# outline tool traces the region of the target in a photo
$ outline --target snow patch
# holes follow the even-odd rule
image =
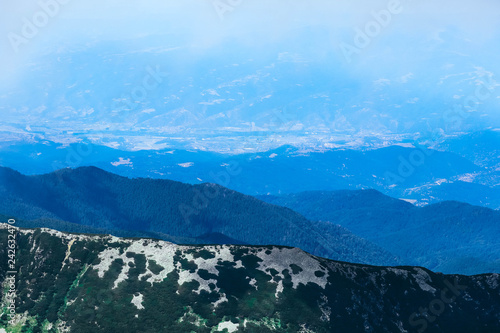
[[[230,321],[225,321],[220,323],[219,323],[217,327],[217,331],[220,332],[224,330],[225,328],[230,333],[235,332],[238,330],[239,324],[235,324]]]
[[[105,273],[108,271],[112,263],[116,258],[120,257],[119,250],[115,248],[109,248],[98,254],[100,255],[99,256],[100,262],[98,265],[94,265],[93,268],[94,269],[98,271],[98,277],[103,278]]]
[[[118,243],[129,244],[128,248],[124,249],[123,253],[120,255],[119,250],[115,248],[108,248],[99,254],[101,262],[93,268],[98,270],[98,275],[102,278],[107,271],[114,260],[119,259],[123,260],[124,264],[120,273],[114,284],[114,289],[125,279],[130,268],[128,263],[135,260],[126,256],[127,252],[146,255],[147,263],[146,272],[138,276],[139,280],[146,276],[149,276],[146,281],[152,284],[163,281],[174,268],[173,258],[177,247],[173,244],[168,242],[148,239],[142,239],[140,240],[123,240]],[[156,264],[164,269],[155,275],[150,269],[150,260],[154,260]]]
[[[410,199],[400,198],[400,200],[410,203],[414,205],[419,201],[415,199]]]
[[[142,305],[143,299],[143,295],[139,293],[137,294],[139,295],[134,295],[132,300],[131,303],[133,304],[140,310],[144,309],[144,306]]]
[[[272,248],[270,254],[266,254],[267,251],[261,251],[256,253],[256,256],[262,259],[257,269],[262,271],[271,276],[270,269],[275,269],[277,272],[281,272],[286,269],[290,272],[293,288],[296,289],[299,284],[307,285],[309,283],[315,283],[324,289],[326,287],[328,276],[328,271],[320,265],[319,261],[314,259],[303,251],[296,248]],[[300,267],[302,270],[296,274],[293,274],[290,265],[300,263]],[[315,276],[317,271],[324,273],[321,277]],[[283,279],[285,278],[283,274],[279,273],[278,275]]]
[[[275,298],[278,298],[280,293],[282,293],[284,291],[283,280],[280,280],[278,283],[275,294]]]
[[[416,275],[412,275],[414,276],[416,281],[420,288],[424,291],[435,293],[436,289],[430,286],[427,282],[431,282],[432,280],[428,273],[423,270],[423,269],[416,267],[414,269],[417,273]]]

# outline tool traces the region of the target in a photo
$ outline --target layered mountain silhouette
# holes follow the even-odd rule
[[[393,197],[415,199],[421,204],[434,203],[445,200],[454,200],[496,209],[500,207],[500,188],[495,186],[498,182],[497,162],[487,154],[479,161],[471,160],[471,156],[459,150],[455,153],[431,149],[406,143],[405,147],[396,145],[377,149],[332,149],[324,151],[305,151],[289,145],[263,152],[232,155],[203,151],[192,151],[177,149],[126,151],[85,142],[65,145],[44,141],[27,144],[4,144],[0,152],[0,162],[2,166],[9,167],[26,174],[46,173],[68,167],[94,166],[125,177],[163,178],[192,184],[215,183],[249,195],[292,193],[314,190],[331,190],[373,188]],[[228,178],[223,176],[229,164],[240,172]],[[482,143],[477,144],[494,155],[496,151]],[[462,141],[462,147],[474,148]]]
[[[11,169],[0,168],[0,213],[21,219],[26,227],[49,227],[65,231],[107,233],[130,237],[154,237],[179,243],[224,243],[262,245],[282,245],[299,247],[315,255],[351,262],[378,264],[395,264],[399,262],[394,255],[353,234],[343,227],[329,223],[318,224],[287,208],[269,204],[257,199],[214,184],[191,185],[169,180],[139,179],[130,179],[112,174],[94,167],[84,167],[76,169],[65,169],[58,172],[36,176],[25,176]]]
[[[257,198],[239,193],[215,184],[191,185],[169,180],[149,179],[131,179],[112,174],[94,167],[84,167],[76,169],[65,169],[45,175],[26,176],[7,168],[0,169],[0,213],[21,219],[24,227],[49,227],[69,232],[109,233],[125,237],[153,237],[177,243],[196,244],[223,244],[282,245],[299,247],[315,255],[337,260],[378,265],[410,264],[448,273],[473,274],[487,272],[500,272],[500,212],[457,202],[444,202],[420,208],[404,201],[388,197],[374,190],[313,191],[279,196],[261,196]]]
[[[449,272],[453,271],[468,274],[483,272],[500,272],[500,211],[453,201],[447,201],[422,207],[417,207],[407,202],[386,196],[375,190],[344,191],[315,191],[277,196],[258,196],[264,201],[293,209],[311,220],[327,221],[342,225],[358,235],[401,257],[407,262],[427,267],[434,270]]]

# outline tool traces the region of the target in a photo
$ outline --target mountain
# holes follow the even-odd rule
[[[237,246],[233,245],[183,246],[151,239],[122,239],[109,236],[68,234],[46,229],[14,229],[2,224],[0,235],[2,243],[7,244],[8,236],[15,235],[16,242],[15,315],[9,324],[9,300],[4,292],[0,329],[9,331],[86,333],[91,332],[169,332],[382,332],[498,332],[500,328],[500,277],[497,273],[473,276],[445,275],[417,267],[375,267],[328,260],[313,256],[296,248],[273,246]],[[4,259],[0,265],[0,280],[4,285],[10,283],[11,270]],[[0,247],[0,256],[7,257],[7,247]]]
[[[388,197],[375,190],[360,190],[354,191],[345,190],[341,191],[316,191],[276,196],[257,196],[261,200],[293,209],[311,220],[326,221],[343,226],[360,236],[395,254],[410,264],[424,266],[430,269],[446,272],[459,272],[463,274],[472,274],[480,272],[500,272],[500,212],[490,209],[452,201],[429,205],[421,208],[404,201]]]
[[[313,151],[286,146],[262,152],[233,155],[216,153],[207,151],[174,149],[126,151],[93,144],[87,141],[65,145],[43,140],[25,144],[4,143],[0,150],[0,165],[12,168],[26,174],[50,173],[67,167],[95,166],[107,171],[131,178],[139,177],[168,179],[192,184],[215,183],[249,195],[291,193],[306,191],[374,188],[390,196],[416,200],[420,206],[445,200],[455,200],[496,209],[500,208],[500,189],[495,165],[477,165],[468,158],[454,153],[430,149],[409,143],[376,149],[325,149]],[[497,150],[491,150],[489,154],[495,154]]]
[[[208,233],[201,235],[198,237],[190,237],[174,236],[160,232],[117,229],[109,230],[111,229],[100,228],[83,225],[50,218],[42,218],[31,220],[20,219],[12,215],[4,215],[0,214],[0,221],[5,221],[9,219],[14,219],[17,221],[17,225],[26,228],[48,228],[67,232],[91,234],[108,234],[110,233],[118,237],[131,237],[154,238],[163,240],[179,244],[238,244],[243,245],[247,243],[226,236],[219,233]]]
[[[121,36],[103,40],[98,37],[63,38],[65,47],[61,49],[59,39],[34,50],[28,66],[15,66],[7,69],[17,75],[3,76],[0,82],[0,101],[4,115],[1,130],[28,137],[35,133],[48,137],[93,137],[101,143],[111,143],[121,147],[154,146],[163,140],[175,141],[196,146],[206,138],[205,146],[231,149],[245,147],[246,138],[239,135],[257,128],[265,135],[275,136],[283,142],[306,142],[310,145],[331,143],[332,137],[377,136],[381,142],[388,136],[412,136],[432,128],[454,133],[499,125],[495,73],[499,72],[496,60],[496,35],[480,42],[475,39],[490,31],[463,38],[469,31],[457,31],[453,21],[443,23],[435,44],[429,45],[429,37],[435,30],[404,37],[404,42],[371,44],[373,52],[358,49],[351,43],[359,36],[351,24],[341,28],[342,32],[333,36],[325,25],[318,25],[317,15],[310,13],[312,19],[293,27],[281,23],[279,29],[286,29],[286,36],[278,39],[267,30],[257,36],[255,27],[235,39],[234,35],[219,39],[206,49],[206,38],[174,25],[167,33],[158,31],[137,35],[128,31]],[[455,125],[454,105],[468,107],[467,102],[479,90],[490,90],[486,97],[482,95],[478,112],[461,112],[460,124]],[[203,7],[200,16],[209,9],[213,15],[205,26],[220,27],[218,15],[210,9]],[[336,8],[330,13],[344,16],[331,22],[356,21],[358,13],[348,19]],[[356,55],[343,52],[339,45],[348,45],[356,50]],[[398,36],[387,31],[388,41],[401,41]],[[420,52],[408,52],[407,44],[415,45]],[[471,43],[478,47],[475,56],[469,53]],[[223,139],[229,134],[237,138],[228,142]],[[248,38],[258,42],[259,46],[247,44]],[[296,9],[298,16],[304,15],[303,7]],[[240,24],[248,21],[244,18],[237,18]],[[96,26],[99,20],[94,20],[88,26]]]
[[[487,130],[470,133],[455,137],[449,138],[440,144],[440,149],[455,153],[468,159],[478,165],[486,167],[498,167],[500,163],[500,155],[498,152],[500,145],[500,130]]]
[[[439,145],[439,149],[452,152],[467,159],[484,168],[483,172],[472,174],[467,177],[469,182],[472,182],[490,186],[498,191],[500,184],[500,154],[499,150],[500,144],[500,130],[496,129],[465,134],[457,137],[449,138]],[[485,191],[491,191],[487,188],[484,188]],[[474,193],[478,193],[476,190]]]
[[[273,244],[300,247],[313,254],[337,260],[380,265],[410,264],[448,273],[474,274],[486,272],[500,272],[499,228],[500,212],[457,202],[445,202],[420,208],[403,201],[388,197],[374,190],[315,191],[284,195],[251,197],[214,184],[190,185],[168,180],[142,179],[130,179],[115,175],[93,167],[83,167],[76,169],[64,169],[59,172],[36,176],[24,176],[12,169],[0,168],[0,213],[20,218],[23,227],[49,227],[67,232],[109,233],[125,237],[153,237],[177,243],[194,244],[245,244],[264,245]]]
[[[418,186],[404,190],[400,197],[405,198],[423,198],[416,202],[417,205],[422,206],[431,203],[438,203],[444,201],[459,201],[473,205],[487,207],[498,211],[500,208],[500,186],[492,187],[472,182],[468,181],[454,181],[450,182],[446,181],[439,181],[436,183]]]
[[[299,247],[315,255],[346,261],[375,264],[395,264],[399,262],[394,255],[356,236],[343,227],[329,223],[317,225],[290,209],[266,203],[257,199],[214,184],[191,185],[168,180],[148,179],[130,179],[112,174],[94,167],[83,167],[76,169],[64,169],[58,172],[35,176],[25,176],[11,169],[0,168],[0,213],[29,221],[24,227],[48,226],[67,231],[89,232],[88,228],[101,232],[118,233],[124,236],[146,237],[156,237],[180,243],[214,243],[230,241],[239,244],[267,245],[274,244]],[[45,225],[39,219],[51,222]],[[81,225],[83,229],[77,229],[75,225]]]

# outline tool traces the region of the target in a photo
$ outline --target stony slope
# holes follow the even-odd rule
[[[47,229],[23,229],[15,232],[17,246],[16,267],[19,271],[15,279],[17,288],[15,327],[7,326],[6,289],[7,259],[1,260],[0,277],[4,287],[0,325],[10,332],[63,332],[180,332],[456,332],[497,332],[500,328],[500,275],[488,274],[470,277],[438,274],[416,267],[397,268],[366,266],[328,260],[312,256],[296,248],[269,246],[183,246],[151,239],[122,239],[114,237],[67,234]],[[0,240],[6,245],[9,231],[2,225]],[[1,246],[0,258],[7,258],[6,246]]]

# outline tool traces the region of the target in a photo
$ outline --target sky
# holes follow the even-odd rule
[[[279,132],[319,132],[384,134],[421,133],[434,129],[455,132],[500,127],[498,107],[500,97],[498,56],[500,45],[500,3],[494,0],[468,1],[403,1],[249,0],[117,1],[41,0],[20,2],[4,1],[0,4],[0,110],[4,115],[1,131],[29,131],[39,125],[38,132],[56,134],[69,131],[111,130],[119,133],[141,131],[145,136],[188,135],[202,136],[213,130],[239,132],[251,129]],[[284,112],[289,115],[276,120],[274,114]],[[150,77],[152,71],[163,74]]]

